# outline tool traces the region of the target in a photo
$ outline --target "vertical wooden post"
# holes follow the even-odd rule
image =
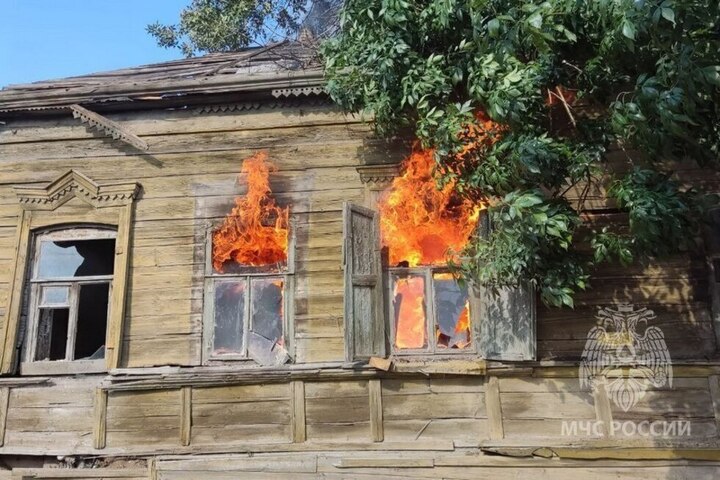
[[[95,392],[94,405],[94,448],[99,449],[104,449],[106,445],[107,406],[108,398],[108,391],[101,388],[96,388]]]
[[[148,479],[151,480],[158,480],[157,463],[157,461],[155,457],[150,457],[147,462],[148,468]]]
[[[7,310],[3,324],[3,342],[2,361],[0,367],[0,373],[6,374],[11,373],[15,364],[16,346],[22,300],[28,253],[30,246],[30,228],[32,215],[30,211],[22,210],[18,221],[15,246],[16,250],[15,261],[11,278],[11,287]]]
[[[370,423],[372,440],[375,442],[384,442],[383,410],[382,397],[382,384],[380,379],[371,379],[368,384],[369,394]]]
[[[302,443],[306,441],[306,435],[305,396],[304,381],[291,381],[292,397],[292,416],[291,420],[292,424],[292,439],[293,443]]]
[[[720,436],[720,375],[711,375],[708,377],[709,389],[712,401],[715,420],[716,423],[717,435]]]
[[[192,416],[192,386],[185,386],[181,388],[181,421],[180,430],[181,444],[184,446],[189,446],[191,442]]]
[[[611,432],[613,417],[609,397],[607,393],[607,378],[603,376],[601,377],[595,377],[593,384],[593,396],[596,415],[596,419],[602,423],[603,429],[603,436],[609,436]]]
[[[0,446],[4,446],[4,441],[6,428],[7,416],[9,404],[10,388],[8,387],[2,387],[0,390]]]
[[[497,377],[492,376],[488,378],[485,395],[486,405],[489,427],[490,440],[499,440],[504,438],[504,429],[499,386],[499,381]]]

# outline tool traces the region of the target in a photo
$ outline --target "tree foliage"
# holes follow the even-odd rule
[[[313,1],[301,0],[264,1],[242,0],[193,0],[191,4],[180,13],[179,24],[163,25],[157,22],[147,27],[148,32],[156,39],[159,45],[168,48],[178,48],[188,57],[198,53],[232,51],[254,44],[259,45],[294,37],[301,28],[308,28],[317,38],[323,38],[335,32],[337,13],[342,0],[319,0]]]
[[[545,304],[572,306],[575,293],[588,285],[589,273],[595,264],[610,261],[628,262],[691,248],[708,198],[676,182],[670,169],[674,161],[692,161],[709,168],[717,168],[720,142],[720,5],[714,0],[346,0],[341,17],[341,33],[323,46],[330,95],[347,111],[371,111],[378,133],[389,136],[410,127],[426,147],[435,147],[439,183],[455,179],[458,193],[489,204],[493,230],[488,239],[474,238],[465,253],[467,260],[459,267],[462,273],[494,286],[513,284],[520,278],[530,278],[538,287]],[[627,227],[592,228],[583,216],[587,192],[614,175],[606,192],[628,216]],[[496,121],[501,134],[492,145],[466,145],[464,130],[477,121],[477,111]],[[615,144],[628,153],[624,174],[608,165],[605,152]]]

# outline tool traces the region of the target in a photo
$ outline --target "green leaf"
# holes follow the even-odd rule
[[[500,21],[496,18],[494,18],[487,23],[487,27],[488,33],[491,37],[497,37],[499,33],[500,29]]]
[[[543,19],[542,15],[541,15],[540,11],[535,11],[527,20],[529,24],[537,29],[539,29],[542,27]]]
[[[566,28],[563,28],[563,33],[568,40],[573,43],[577,42],[577,36],[571,31]]]
[[[663,7],[661,10],[662,17],[669,21],[670,22],[674,25],[675,25],[675,14],[673,10],[671,8]]]
[[[636,35],[636,29],[635,25],[628,20],[626,19],[623,23],[622,28],[622,32],[624,36],[632,40],[634,40]]]

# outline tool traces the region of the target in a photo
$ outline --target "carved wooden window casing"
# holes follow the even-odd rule
[[[133,206],[141,187],[135,181],[97,183],[80,172],[71,170],[45,186],[23,185],[14,187],[20,205],[16,239],[16,259],[12,270],[8,307],[0,332],[1,374],[15,373],[19,363],[23,374],[69,374],[108,370],[120,367],[130,249]],[[79,250],[97,257],[92,263]],[[104,311],[104,315],[88,314],[90,308],[93,312]]]

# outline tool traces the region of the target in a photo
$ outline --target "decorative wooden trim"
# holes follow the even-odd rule
[[[718,432],[720,432],[720,375],[712,375],[708,377],[709,389],[711,396],[713,407],[714,414],[716,425]]]
[[[240,103],[207,105],[199,107],[194,110],[194,114],[220,113],[248,111],[259,110],[262,106],[260,102],[242,102]]]
[[[189,446],[191,442],[192,424],[192,387],[187,386],[182,388],[181,389],[180,435],[181,445],[185,446]]]
[[[17,347],[16,343],[19,326],[19,319],[22,306],[22,295],[27,265],[27,259],[30,246],[30,227],[33,213],[23,210],[20,215],[17,231],[16,242],[16,257],[13,274],[11,277],[12,281],[8,303],[9,304],[3,325],[3,340],[2,363],[0,367],[0,373],[9,374],[13,372],[17,353]]]
[[[103,116],[89,110],[77,104],[73,104],[69,106],[74,118],[79,119],[83,123],[87,123],[89,127],[106,134],[116,140],[120,140],[141,150],[146,151],[150,149],[147,143],[126,128],[115,122]]]
[[[382,399],[382,384],[380,379],[372,379],[368,382],[371,437],[372,441],[377,442],[384,442],[383,406]]]
[[[8,408],[9,407],[10,387],[2,387],[0,390],[0,447],[4,446],[4,441],[6,428]]]
[[[355,167],[360,175],[361,182],[372,187],[384,188],[390,184],[394,178],[400,174],[400,164],[386,164],[384,165],[367,165]]]
[[[123,206],[130,204],[136,199],[140,191],[140,185],[135,182],[113,182],[102,184],[98,184],[83,174],[75,170],[71,170],[45,186],[17,186],[13,188],[23,209],[28,210],[54,210],[73,198],[77,198],[96,208]]]
[[[504,438],[504,430],[503,419],[500,396],[499,381],[497,377],[492,376],[488,378],[486,386],[485,398],[489,428],[489,435],[491,440],[499,440]]]
[[[301,443],[305,442],[307,438],[306,429],[305,393],[304,381],[291,381],[292,397],[292,414],[291,418],[292,426],[292,439],[293,443]]]
[[[593,396],[596,415],[596,419],[602,423],[603,436],[610,436],[610,430],[613,420],[611,405],[606,386],[608,380],[604,377],[597,377],[594,379],[592,392]]]
[[[109,370],[120,366],[122,351],[122,334],[124,329],[125,315],[127,300],[127,291],[130,249],[131,245],[130,241],[133,212],[133,205],[129,204],[122,208],[119,215],[116,243],[114,271],[113,278],[113,287],[111,293],[111,307],[106,336],[106,365]]]
[[[72,170],[44,187],[28,186],[16,186],[15,191],[23,208],[20,213],[16,241],[16,258],[8,302],[9,306],[3,324],[2,337],[3,345],[1,373],[5,374],[14,373],[17,351],[17,340],[23,299],[23,290],[28,269],[28,257],[32,243],[32,231],[67,223],[81,223],[117,226],[114,274],[106,339],[106,357],[104,365],[107,369],[117,368],[120,364],[123,326],[125,314],[126,295],[130,248],[131,226],[134,201],[140,192],[140,185],[136,182],[98,184],[80,172]],[[72,211],[66,214],[61,207],[75,197],[95,208],[83,213]],[[63,371],[58,363],[58,371],[51,372],[44,368],[33,372],[37,374],[68,374],[81,366],[77,365]]]
[[[282,97],[295,97],[304,96],[319,95],[324,93],[325,91],[324,87],[320,86],[304,86],[302,87],[291,87],[287,88],[275,89],[271,91],[272,96],[277,98]]]
[[[94,404],[94,427],[93,431],[94,449],[104,449],[106,445],[107,408],[108,398],[108,392],[100,388],[95,389]]]

